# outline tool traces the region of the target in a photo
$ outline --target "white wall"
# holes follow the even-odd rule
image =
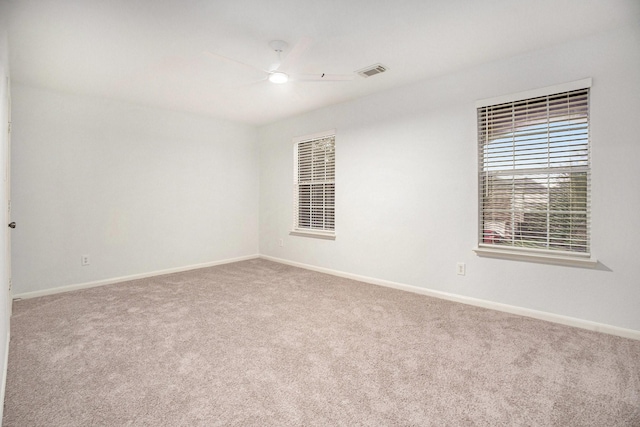
[[[13,235],[13,272],[14,294],[23,293],[187,266],[256,254],[258,250],[258,158],[256,130],[252,127],[186,114],[130,105],[107,100],[62,94],[13,84],[12,188],[13,192],[13,219],[19,224]],[[82,254],[90,254],[90,266],[81,266]]]
[[[260,128],[260,254],[353,274],[431,289],[640,331],[640,276],[637,270],[637,244],[640,240],[640,174],[636,159],[640,159],[640,27],[636,26],[478,67],[466,71],[299,116]],[[592,254],[601,262],[595,270],[479,257],[473,253],[477,232],[476,100],[578,80],[593,77],[591,104],[592,156]],[[289,236],[292,222],[292,137],[335,128],[337,161],[336,241]],[[456,276],[456,262],[466,262],[467,276]],[[278,240],[284,238],[284,247],[279,247]]]

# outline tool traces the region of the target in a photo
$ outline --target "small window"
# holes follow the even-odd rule
[[[590,257],[590,149],[589,126],[589,87],[577,89],[513,101],[481,106],[478,110],[479,182],[479,248],[495,248],[565,257]]]
[[[335,239],[335,134],[334,131],[296,139],[294,146],[294,221],[292,234]]]

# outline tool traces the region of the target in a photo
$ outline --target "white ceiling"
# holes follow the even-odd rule
[[[10,66],[12,81],[67,92],[122,100],[139,104],[185,111],[257,125],[264,124],[324,106],[342,102],[394,87],[464,69],[479,64],[543,48],[625,25],[638,25],[640,21],[640,0],[1,0],[9,19]],[[286,40],[293,47],[302,40],[310,42],[286,71],[305,74],[347,74],[379,62],[390,68],[386,73],[371,77],[338,82],[292,82],[279,86],[264,80],[265,73],[260,71],[276,61],[276,55],[267,44],[274,39]],[[248,64],[252,67],[204,54],[210,52]]]

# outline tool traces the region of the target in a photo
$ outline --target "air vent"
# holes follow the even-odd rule
[[[378,74],[382,73],[388,70],[388,68],[380,64],[376,64],[365,68],[361,70],[356,71],[356,73],[366,78]]]

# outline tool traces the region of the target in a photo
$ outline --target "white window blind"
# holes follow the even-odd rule
[[[590,250],[590,185],[589,88],[570,91],[478,108],[480,236],[478,246],[541,251],[567,256],[587,256]]]
[[[326,135],[319,138],[300,141],[295,144],[294,160],[295,164],[294,179],[294,230],[299,231],[325,232],[333,233],[335,229],[335,135]]]

